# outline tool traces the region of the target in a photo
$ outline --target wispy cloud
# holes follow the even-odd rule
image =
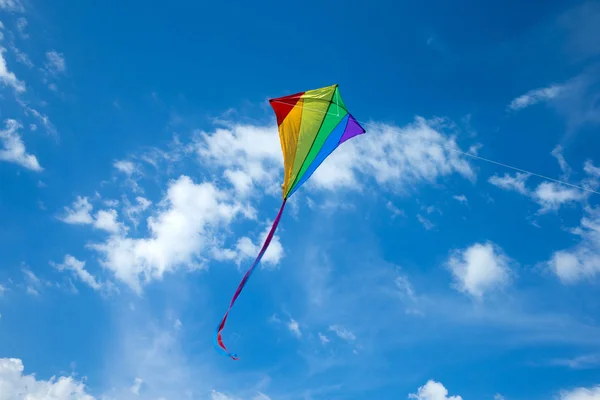
[[[418,220],[423,226],[426,230],[431,230],[435,228],[435,224],[420,214],[418,214],[417,217]]]
[[[290,320],[287,325],[288,330],[292,333],[295,337],[300,338],[302,337],[302,333],[298,322],[292,318],[290,318]]]
[[[0,130],[0,161],[10,162],[21,166],[27,169],[38,172],[43,170],[38,161],[35,155],[29,154],[26,149],[25,145],[18,131],[22,126],[16,121],[11,119],[5,120],[5,128]]]
[[[355,341],[356,339],[356,335],[351,331],[340,325],[334,324],[336,325],[331,325],[329,326],[329,330],[335,333],[339,338],[348,342]]]
[[[468,204],[468,200],[467,197],[463,194],[459,195],[454,195],[453,198],[454,199],[460,203],[464,204]]]
[[[581,202],[587,199],[591,193],[577,188],[552,181],[545,181],[541,183],[534,189],[529,189],[526,184],[531,174],[517,172],[513,175],[506,173],[502,177],[495,175],[489,178],[488,182],[502,189],[509,191],[514,191],[528,197],[537,203],[540,207],[539,213],[544,213],[557,210],[562,206],[567,204]],[[579,186],[594,190],[600,185],[600,178],[593,163],[589,160],[584,163],[584,172],[588,175],[579,182]],[[569,175],[572,170],[563,157],[561,148],[557,147],[552,151],[552,155],[558,160],[561,169],[564,175]]]
[[[25,92],[25,83],[17,78],[15,74],[8,70],[7,64],[3,54],[7,50],[0,46],[0,83],[6,86],[12,87],[17,93]]]
[[[534,89],[514,99],[509,105],[509,109],[514,110],[520,110],[538,103],[553,99],[557,97],[564,91],[564,87],[559,85],[552,85],[545,88]]]
[[[85,262],[80,260],[68,254],[65,257],[63,262],[59,264],[52,262],[49,263],[59,271],[71,271],[76,277],[96,291],[102,289],[103,285],[97,281],[97,279],[85,269]]]
[[[0,9],[9,10],[7,11],[23,12],[25,9],[21,1],[19,0],[0,0]]]
[[[529,178],[529,174],[521,173],[517,173],[514,175],[508,174],[510,173],[505,173],[502,177],[495,175],[489,178],[488,182],[496,186],[505,190],[515,191],[526,196],[529,192],[525,184],[528,178]]]
[[[48,72],[53,75],[57,75],[60,74],[65,73],[66,69],[66,64],[65,59],[63,54],[54,50],[46,52],[46,60],[45,67]]]
[[[555,359],[549,362],[550,365],[564,366],[573,369],[588,369],[597,368],[600,364],[600,354],[589,354],[571,358]]]

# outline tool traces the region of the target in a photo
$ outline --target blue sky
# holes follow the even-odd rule
[[[600,302],[597,295],[600,255],[600,136],[600,2],[377,2],[315,2],[203,3],[181,0],[162,3],[103,1],[93,5],[67,1],[0,0],[0,399],[92,400],[160,399],[258,400],[393,399],[440,400],[600,400]],[[242,275],[255,256],[281,202],[282,158],[275,119],[266,99],[338,83],[346,105],[368,132],[340,146],[290,201],[271,247],[233,310],[223,340],[242,358],[235,363],[213,349],[212,335]],[[585,191],[466,156],[465,152],[584,187]]]

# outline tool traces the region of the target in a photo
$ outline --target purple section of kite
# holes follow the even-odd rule
[[[354,118],[354,117],[350,115],[345,131],[340,140],[339,144],[341,144],[351,138],[360,134],[366,133],[365,132],[365,131],[358,123]]]

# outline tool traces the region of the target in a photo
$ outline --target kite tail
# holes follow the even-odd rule
[[[270,243],[273,237],[282,215],[287,199],[284,199],[278,213],[259,253],[253,264],[247,271],[234,294],[229,307],[217,329],[216,336],[215,338],[218,345],[228,356],[234,360],[238,359],[237,355],[228,351],[222,340],[222,334],[228,315],[236,300],[239,296],[254,270],[262,258]]]

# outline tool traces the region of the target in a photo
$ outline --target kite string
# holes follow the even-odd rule
[[[568,186],[592,193],[600,195],[600,192],[564,181],[553,178],[533,172],[503,163],[487,158],[475,155],[475,154],[459,150],[430,141],[429,143],[438,145],[446,150],[458,153],[464,156],[470,157],[478,160],[483,161],[527,174]],[[330,114],[321,110],[304,107],[306,106],[300,106],[308,110],[325,115]],[[360,121],[356,121],[362,125],[375,127],[379,125],[374,123]],[[273,102],[290,105],[285,102],[277,100],[270,100]],[[426,139],[424,142],[428,142]]]
[[[216,331],[215,338],[216,343],[228,356],[234,360],[238,359],[237,355],[228,351],[222,340],[222,334],[228,315],[253,272],[255,268],[259,263],[267,249],[271,241],[278,226],[287,201],[288,200],[284,199],[278,213],[266,238],[260,251],[252,265],[247,271],[238,286],[232,298],[228,309],[224,315]]]

